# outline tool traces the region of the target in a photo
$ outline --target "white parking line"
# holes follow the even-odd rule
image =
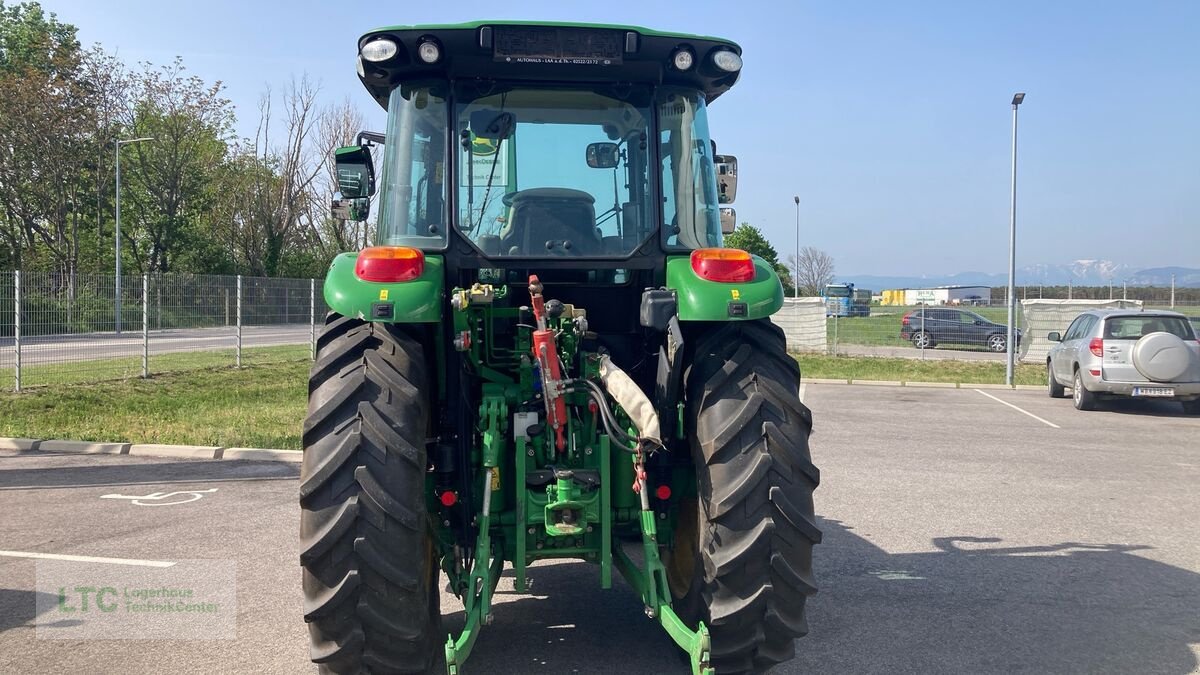
[[[803,404],[805,397],[807,384],[802,382],[799,386],[798,395],[799,399]]]
[[[1060,429],[1061,427],[1019,407],[976,388],[975,391],[991,399],[1016,410],[1049,426],[1056,429]]]
[[[148,560],[101,557],[84,556],[0,550],[0,556],[10,557],[40,559],[90,563],[114,564],[136,566],[163,568],[174,566],[176,562]]]

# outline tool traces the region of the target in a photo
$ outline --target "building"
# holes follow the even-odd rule
[[[917,289],[893,289],[883,291],[881,301],[882,305],[903,306],[909,306],[922,304],[929,305],[990,305],[991,287],[980,286],[950,285],[931,288]]]

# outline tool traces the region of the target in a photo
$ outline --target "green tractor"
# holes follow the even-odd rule
[[[706,107],[738,81],[741,49],[728,40],[620,26],[482,22],[458,25],[398,26],[371,31],[358,41],[358,77],[388,114],[385,133],[360,133],[357,145],[337,150],[338,217],[364,221],[377,205],[377,245],[336,257],[323,287],[330,308],[311,373],[300,492],[303,584],[312,658],[327,673],[460,672],[483,626],[493,622],[492,597],[507,562],[518,592],[526,589],[528,567],[537,561],[571,559],[595,563],[600,588],[611,588],[615,568],[640,597],[650,621],[660,624],[686,655],[693,673],[757,673],[794,656],[794,639],[806,633],[805,601],[814,591],[811,550],[820,539],[811,498],[819,479],[808,449],[812,413],[798,400],[799,370],[771,316],[784,302],[780,279],[764,260],[720,245],[732,226],[737,160],[717,154],[708,132]],[[444,634],[439,605],[442,573],[465,607],[465,626],[459,635]]]

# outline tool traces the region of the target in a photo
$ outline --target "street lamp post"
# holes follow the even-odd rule
[[[140,137],[135,139],[115,140],[115,229],[115,297],[114,301],[115,321],[115,331],[118,336],[121,332],[121,246],[120,223],[120,149],[122,145],[144,141],[153,140],[153,137]]]
[[[1016,233],[1016,181],[1017,159],[1017,125],[1018,107],[1023,101],[1025,94],[1021,92],[1014,95],[1011,103],[1012,107],[1012,156],[1009,261],[1008,296],[1006,350],[1006,384],[1012,386],[1014,382],[1015,332],[1014,325],[1016,300],[1015,295],[1015,255]]]
[[[799,298],[799,276],[800,258],[799,254],[800,248],[800,210],[799,212],[800,198],[794,195],[795,210],[796,214],[796,239],[794,257],[793,263],[794,267],[794,276],[793,281],[795,298]]]

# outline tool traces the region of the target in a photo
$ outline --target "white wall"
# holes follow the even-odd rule
[[[1065,333],[1068,326],[1081,312],[1092,309],[1142,309],[1142,302],[1133,300],[1059,300],[1037,299],[1021,301],[1024,316],[1020,360],[1029,363],[1044,363],[1052,343],[1046,339],[1047,334],[1054,331]]]
[[[770,319],[782,328],[786,336],[788,350],[795,352],[827,352],[826,314],[824,301],[819,297],[806,297],[804,298],[785,298],[783,307]]]

